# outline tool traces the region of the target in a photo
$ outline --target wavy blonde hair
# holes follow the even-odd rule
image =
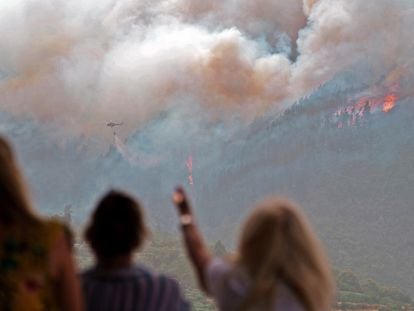
[[[278,283],[282,283],[288,287],[301,302],[305,309],[309,311],[321,311],[330,310],[333,299],[334,285],[329,264],[322,246],[307,220],[298,207],[286,200],[273,198],[258,205],[247,219],[242,231],[239,244],[239,254],[236,258],[236,266],[246,271],[251,281],[251,287],[241,305],[241,310],[246,310],[252,307],[260,306],[265,309],[270,309],[274,301]]]
[[[37,217],[32,210],[27,190],[21,172],[19,168],[12,149],[6,138],[0,136],[0,222],[6,225],[14,223],[18,221],[32,220],[36,220]]]

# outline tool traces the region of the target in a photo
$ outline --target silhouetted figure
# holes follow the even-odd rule
[[[133,252],[141,246],[147,235],[147,231],[142,210],[136,200],[121,192],[111,191],[102,198],[92,216],[91,222],[85,232],[85,237],[92,249],[97,259],[96,266],[82,273],[83,288],[86,305],[86,309],[92,311],[96,310],[103,311],[144,310],[148,311],[157,310],[189,310],[189,304],[185,301],[175,280],[166,276],[156,274],[141,265],[133,264]]]
[[[35,214],[33,210],[24,184],[22,175],[10,146],[6,140],[0,137],[0,310],[75,310],[82,310],[81,294],[79,283],[75,270],[66,228],[61,224],[55,221],[46,220]]]
[[[333,300],[333,283],[329,265],[319,242],[302,213],[290,202],[278,199],[272,199],[264,202],[255,208],[243,226],[236,255],[227,259],[215,258],[211,256],[195,223],[193,213],[182,189],[178,189],[172,196],[179,212],[186,249],[196,271],[201,288],[214,299],[220,310],[266,310],[289,311],[330,311]]]

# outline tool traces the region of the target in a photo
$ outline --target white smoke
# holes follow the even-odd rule
[[[114,145],[118,151],[123,157],[123,158],[127,160],[130,165],[135,166],[141,166],[146,168],[155,166],[161,162],[162,158],[158,156],[159,157],[151,156],[135,150],[131,150],[118,136],[114,131],[113,135]]]
[[[341,72],[362,61],[366,62],[377,80],[399,66],[412,66],[412,27],[414,18],[406,1],[379,0],[374,2],[338,0],[277,1],[160,0],[156,1],[108,0],[104,1],[16,0],[0,2],[0,100],[0,110],[21,118],[34,118],[42,122],[57,124],[66,132],[85,137],[102,136],[111,139],[111,131],[103,131],[106,121],[115,120],[124,121],[123,136],[127,135],[161,113],[178,105],[186,105],[190,102],[204,107],[213,115],[224,119],[229,111],[251,119],[271,111],[281,112]]]

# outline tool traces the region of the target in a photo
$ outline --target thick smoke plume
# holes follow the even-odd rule
[[[64,133],[84,137],[105,136],[109,142],[112,138],[110,132],[102,129],[109,120],[124,121],[123,137],[165,111],[184,105],[205,107],[211,118],[226,119],[227,111],[249,120],[270,112],[279,113],[290,107],[299,99],[306,96],[344,70],[356,70],[361,62],[369,73],[358,73],[366,83],[375,83],[397,67],[407,67],[410,72],[413,66],[411,54],[413,46],[412,29],[414,18],[406,1],[381,0],[373,2],[340,0],[276,1],[160,0],[156,1],[124,0],[88,1],[17,0],[1,2],[0,7],[0,110],[20,118],[32,118],[43,123],[58,124]]]

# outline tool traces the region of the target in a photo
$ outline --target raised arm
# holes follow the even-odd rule
[[[72,252],[66,235],[62,231],[62,233],[57,240],[52,251],[52,274],[56,281],[57,285],[56,292],[61,310],[74,311],[83,311],[83,304],[79,279],[78,279]]]
[[[180,186],[173,194],[173,201],[177,208],[180,219],[183,236],[184,241],[187,253],[192,263],[196,273],[200,287],[204,292],[208,293],[208,290],[205,276],[207,267],[212,258],[201,233],[197,227],[192,209],[186,197],[184,190]]]

